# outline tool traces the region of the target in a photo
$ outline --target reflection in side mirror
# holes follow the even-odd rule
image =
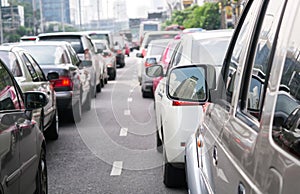
[[[144,70],[146,70],[146,75],[150,77],[162,77],[163,75],[163,67],[160,65],[153,65],[149,67],[148,67]]]
[[[25,106],[27,110],[31,110],[41,108],[45,106],[48,102],[48,100],[45,94],[40,92],[26,92],[24,93],[25,99]]]
[[[207,96],[206,73],[206,66],[198,66],[192,65],[194,66],[186,66],[175,68],[170,72],[168,82],[168,93],[170,97],[177,100],[190,101],[200,102],[204,102],[207,100]]]
[[[50,72],[47,74],[47,78],[50,82],[50,80],[54,80],[59,79],[59,74],[56,72]]]
[[[86,60],[82,60],[81,62],[81,66],[84,67],[91,67],[92,65],[92,61]]]

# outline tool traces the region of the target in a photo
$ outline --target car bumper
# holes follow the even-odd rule
[[[60,110],[71,109],[73,105],[77,102],[74,96],[72,91],[58,91],[60,92],[56,92],[56,98],[57,108]]]

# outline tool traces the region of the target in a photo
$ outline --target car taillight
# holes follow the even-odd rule
[[[195,102],[181,101],[176,101],[176,100],[172,102],[172,105],[175,106],[197,106],[202,104],[199,102]]]
[[[145,57],[147,53],[147,51],[148,50],[144,49],[142,51],[142,56]]]
[[[107,64],[107,67],[113,67],[113,65],[114,64],[111,63]]]
[[[90,55],[89,49],[85,49],[84,52],[84,59],[87,60],[91,60],[91,53]]]
[[[56,88],[67,87],[71,89],[73,88],[73,84],[72,80],[68,77],[60,76],[59,79],[55,80],[52,80],[51,82],[54,88]]]
[[[152,65],[153,64],[149,63],[146,61],[144,65],[146,66],[144,67],[148,67]]]

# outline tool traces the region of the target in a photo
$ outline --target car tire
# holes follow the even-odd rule
[[[46,138],[52,140],[57,140],[59,136],[59,126],[58,128],[59,123],[57,111],[56,110],[52,120],[51,124],[48,129],[44,132]]]
[[[114,70],[111,70],[109,76],[109,80],[115,80],[116,78],[116,69],[112,69]]]
[[[100,84],[102,88],[105,86],[105,81],[103,77],[101,80],[100,78]]]
[[[102,89],[101,90],[102,86],[101,85],[103,84],[99,83],[96,87],[96,92],[99,93],[100,93]],[[101,82],[101,81],[100,80],[100,82]]]
[[[161,139],[160,139],[158,130],[156,130],[156,148],[158,152],[162,153],[163,151],[163,147]]]
[[[163,156],[164,160],[163,169],[163,181],[166,187],[173,188],[185,187],[186,186],[185,175],[185,170],[183,169],[178,168],[174,167],[170,162],[169,164],[166,156],[166,152],[164,148],[163,150]]]
[[[44,149],[42,148],[41,150],[40,157],[39,161],[37,174],[36,177],[36,187],[35,194],[47,194],[48,192],[48,182],[47,171],[46,154]]]
[[[109,83],[108,82],[108,78],[105,78],[104,81],[105,84]]]

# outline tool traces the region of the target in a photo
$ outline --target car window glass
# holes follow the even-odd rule
[[[177,66],[179,63],[182,57],[183,46],[181,44],[178,50],[175,55],[174,59],[174,63],[172,63],[172,66]]]
[[[242,53],[246,48],[247,43],[246,45],[247,38],[249,38],[252,31],[252,29],[250,25],[252,18],[255,17],[255,12],[256,6],[259,3],[254,0],[252,3],[250,8],[245,19],[235,42],[234,48],[232,52],[232,54],[229,59],[229,64],[227,64],[227,68],[225,72],[225,84],[227,100],[228,103],[231,103],[232,96],[233,92],[236,87],[236,80],[235,82],[236,72],[238,67],[243,61]]]
[[[300,25],[300,12],[297,12],[291,33],[289,35],[289,39],[287,51],[281,79],[281,84],[279,88],[273,121],[272,136],[276,144],[277,144],[283,149],[290,154],[300,159],[300,40],[299,36],[300,30],[299,23]]]
[[[0,66],[0,111],[2,111],[20,109],[19,98],[18,99],[19,95],[17,93],[17,91],[14,85],[14,83],[7,70],[6,70],[1,61]]]
[[[27,54],[25,54],[27,58],[28,58],[32,65],[32,66],[37,74],[39,78],[39,81],[46,81],[46,79],[43,72],[39,66],[36,62],[32,57],[33,56],[31,56]]]
[[[13,52],[1,51],[0,52],[0,57],[5,64],[7,65],[14,77],[21,77],[23,74],[18,60],[16,56]]]
[[[27,68],[31,76],[33,81],[38,82],[36,81],[40,81],[39,75],[37,73],[33,67],[30,61],[25,55],[26,54],[21,54],[22,59],[26,65]]]
[[[271,50],[274,43],[274,38],[277,31],[278,22],[279,20],[274,16],[279,16],[283,5],[282,1],[270,1],[267,8],[264,16],[263,21],[259,35],[255,49],[254,58],[251,72],[252,78],[249,85],[247,89],[242,88],[242,90],[248,90],[247,95],[246,103],[242,103],[242,108],[246,114],[254,116],[255,119],[260,120],[260,114],[262,106],[262,95],[265,79],[267,73],[270,56]],[[241,99],[241,103],[245,100]]]

